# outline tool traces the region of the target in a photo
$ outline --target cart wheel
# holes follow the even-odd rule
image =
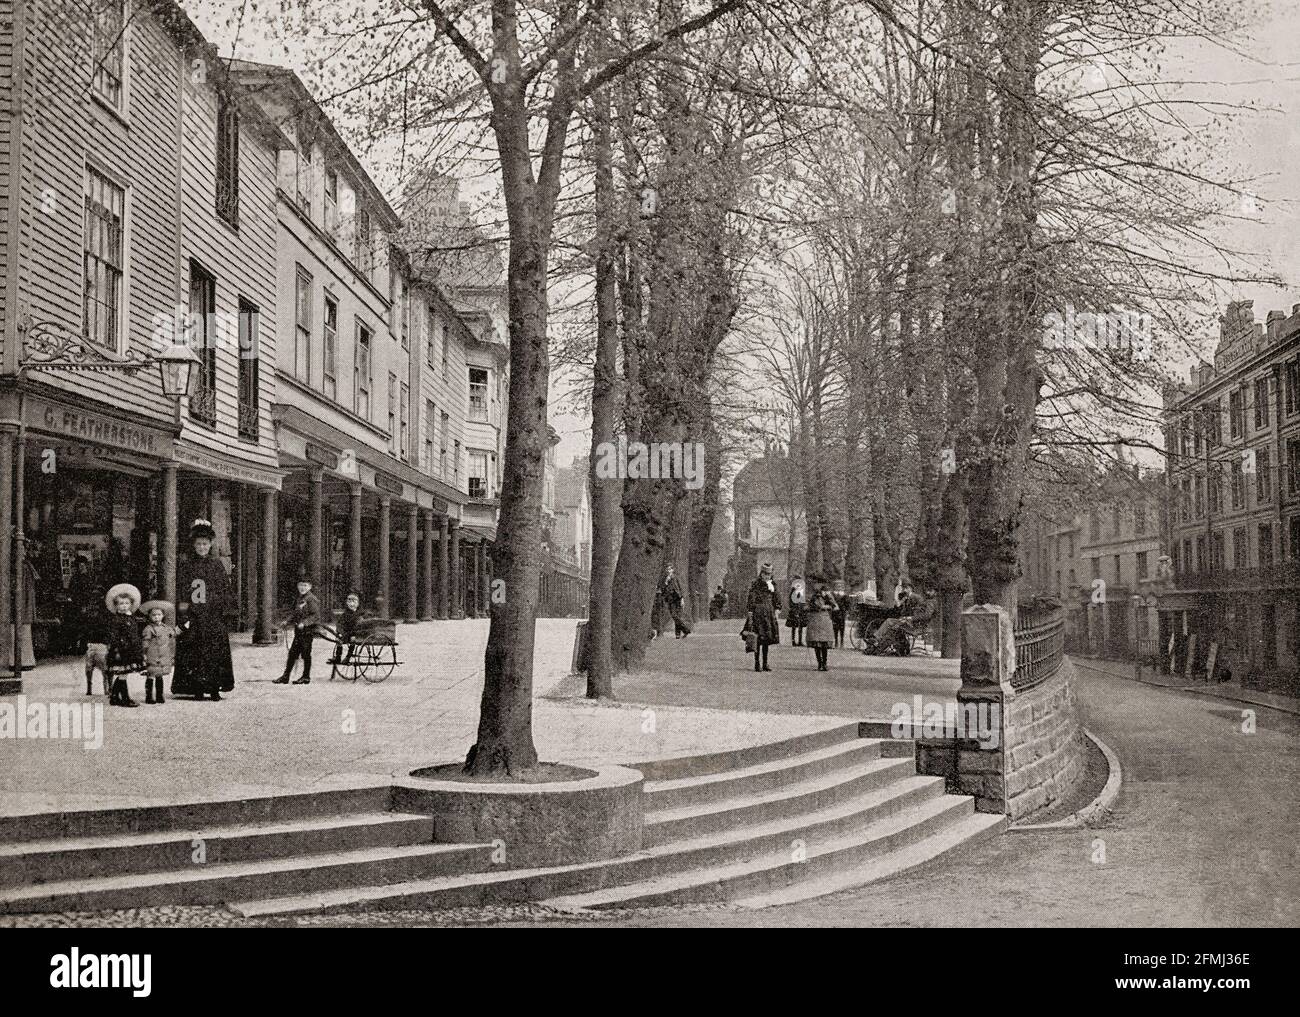
[[[850,631],[850,642],[854,650],[862,650],[864,642],[863,624],[860,620],[856,620],[852,625]]]
[[[366,670],[363,676],[368,683],[378,683],[383,681],[391,675],[394,667],[396,653],[395,644],[386,641],[366,647],[370,652],[370,659]],[[386,660],[384,650],[388,651]]]

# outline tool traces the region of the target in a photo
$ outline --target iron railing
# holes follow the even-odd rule
[[[1063,661],[1065,634],[1065,618],[1059,602],[1051,600],[1027,602],[1019,607],[1014,627],[1016,663],[1011,685],[1017,691],[1023,691],[1036,687],[1057,674]]]

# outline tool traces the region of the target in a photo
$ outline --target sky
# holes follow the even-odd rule
[[[1252,299],[1259,320],[1271,309],[1287,311],[1300,300],[1300,162],[1300,0],[1246,0],[1231,7],[1245,28],[1225,45],[1189,40],[1173,44],[1161,72],[1166,80],[1184,82],[1179,94],[1251,109],[1233,116],[1221,149],[1215,151],[1214,177],[1235,181],[1242,194],[1232,220],[1223,224],[1215,239],[1240,255],[1221,267],[1256,276],[1273,274],[1281,278],[1281,286],[1253,282],[1224,285],[1204,293],[1218,310],[1208,312],[1201,321],[1199,334],[1189,338],[1210,359],[1217,339],[1217,314],[1229,300]],[[231,54],[235,36],[231,21],[247,0],[180,0],[223,57]],[[236,56],[288,65],[303,73],[314,54],[274,41],[265,31],[240,31]],[[557,459],[562,464],[589,450],[587,420],[562,412],[554,385],[552,423],[562,437]],[[338,124],[346,138],[348,125]],[[1182,372],[1195,359],[1189,355]]]

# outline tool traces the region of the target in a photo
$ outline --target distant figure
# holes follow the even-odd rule
[[[710,604],[710,620],[715,620],[724,616],[728,601],[728,596],[722,585],[719,585],[712,598]]]
[[[309,684],[311,680],[312,660],[312,644],[320,618],[319,601],[313,592],[310,575],[304,572],[299,575],[297,583],[298,598],[287,624],[293,626],[293,635],[282,675],[273,682],[279,684],[288,684],[295,664],[301,658],[303,665],[302,675],[292,683],[297,684]]]
[[[765,563],[749,588],[746,607],[747,614],[746,630],[754,633],[756,640],[754,654],[754,671],[771,671],[768,662],[768,646],[779,642],[779,614],[781,599],[773,581],[773,570],[770,563]]]
[[[835,606],[835,599],[826,589],[824,581],[819,578],[812,578],[813,592],[807,603],[807,646],[813,647],[818,671],[828,671],[828,658],[829,650],[834,638],[833,624],[831,616]]]
[[[675,576],[674,566],[669,565],[666,569],[664,577],[659,588],[660,595],[673,620],[676,638],[684,638],[690,635],[692,630],[685,618],[682,609],[684,600],[680,585]]]
[[[792,645],[798,646],[803,644],[804,629],[807,623],[806,595],[803,580],[797,576],[792,579],[788,601],[789,611],[786,624],[792,631]]]
[[[832,591],[828,594],[834,603],[831,615],[833,634],[833,645],[837,648],[842,648],[844,643],[847,595],[845,589],[843,580],[836,580]]]

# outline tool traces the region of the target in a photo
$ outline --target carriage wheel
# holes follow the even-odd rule
[[[854,650],[862,650],[864,642],[863,622],[861,619],[855,619],[850,630],[850,642]]]
[[[370,651],[367,667],[362,675],[368,683],[378,683],[383,681],[391,675],[395,662],[395,644],[387,641],[371,645],[366,648]]]

